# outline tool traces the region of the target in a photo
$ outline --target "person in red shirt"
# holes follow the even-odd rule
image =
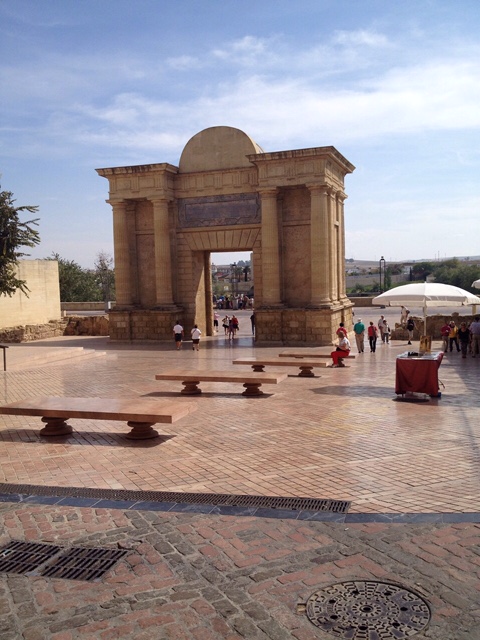
[[[344,324],[345,323],[341,322],[336,332],[336,333],[340,340],[342,337],[343,336],[347,337],[347,332],[344,326]]]

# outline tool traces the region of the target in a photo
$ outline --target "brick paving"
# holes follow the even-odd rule
[[[433,609],[430,626],[416,637],[450,640],[480,640],[480,552],[479,401],[478,386],[480,360],[448,354],[441,366],[442,398],[419,404],[394,402],[395,356],[408,349],[404,341],[357,356],[345,369],[318,370],[319,377],[304,380],[292,376],[260,398],[243,398],[240,384],[202,384],[203,396],[181,400],[199,404],[197,412],[172,425],[160,425],[162,439],[139,443],[125,439],[126,427],[114,421],[74,420],[72,436],[47,440],[39,438],[40,418],[0,416],[0,482],[12,484],[332,498],[351,501],[350,521],[325,522],[203,513],[192,504],[188,512],[67,506],[18,502],[2,497],[0,504],[0,546],[12,539],[80,546],[129,547],[132,552],[97,583],[0,573],[0,639],[146,638],[208,640],[218,638],[325,640],[335,637],[316,628],[297,607],[315,591],[331,584],[356,579],[396,582],[423,595]],[[107,356],[69,365],[54,364],[0,374],[0,399],[5,403],[40,394],[60,395],[178,397],[179,383],[154,381],[154,374],[175,366],[240,370],[230,363],[234,357],[277,356],[279,347],[253,348],[248,321],[245,317],[240,338],[232,345],[221,336],[203,340],[198,354],[187,343],[179,354],[172,345],[109,345],[103,338],[50,342],[106,349]],[[396,524],[404,515],[409,514],[409,523]],[[371,319],[364,309],[361,318]]]

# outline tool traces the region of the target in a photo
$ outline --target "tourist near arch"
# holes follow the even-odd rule
[[[109,202],[113,210],[116,304],[110,313],[111,340],[170,340],[173,326],[178,318],[184,326],[205,326],[205,335],[213,335],[213,316],[209,253],[227,251],[252,251],[255,291],[256,342],[262,344],[323,345],[332,344],[339,321],[351,325],[352,305],[345,293],[344,248],[344,179],[355,167],[332,146],[265,153],[248,135],[236,128],[219,126],[203,130],[191,138],[182,152],[178,167],[167,163],[97,169],[98,174],[109,181]]]

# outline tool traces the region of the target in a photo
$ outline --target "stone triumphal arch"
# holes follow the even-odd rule
[[[97,169],[98,174],[109,180],[109,201],[113,210],[116,304],[110,313],[111,340],[170,340],[173,326],[178,318],[188,329],[196,322],[208,336],[213,333],[213,317],[209,253],[225,251],[252,251],[255,293],[256,337],[258,343],[306,344],[331,344],[339,321],[351,322],[352,306],[345,294],[344,245],[344,179],[355,167],[332,146],[265,153],[249,136],[235,128],[220,126],[206,129],[192,137],[183,150],[178,167],[167,163]]]

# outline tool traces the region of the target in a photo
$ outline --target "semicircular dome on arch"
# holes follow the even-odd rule
[[[179,172],[184,173],[238,168],[252,166],[246,156],[250,154],[264,153],[260,146],[241,130],[226,126],[218,126],[205,129],[191,138],[184,148],[179,163]]]

